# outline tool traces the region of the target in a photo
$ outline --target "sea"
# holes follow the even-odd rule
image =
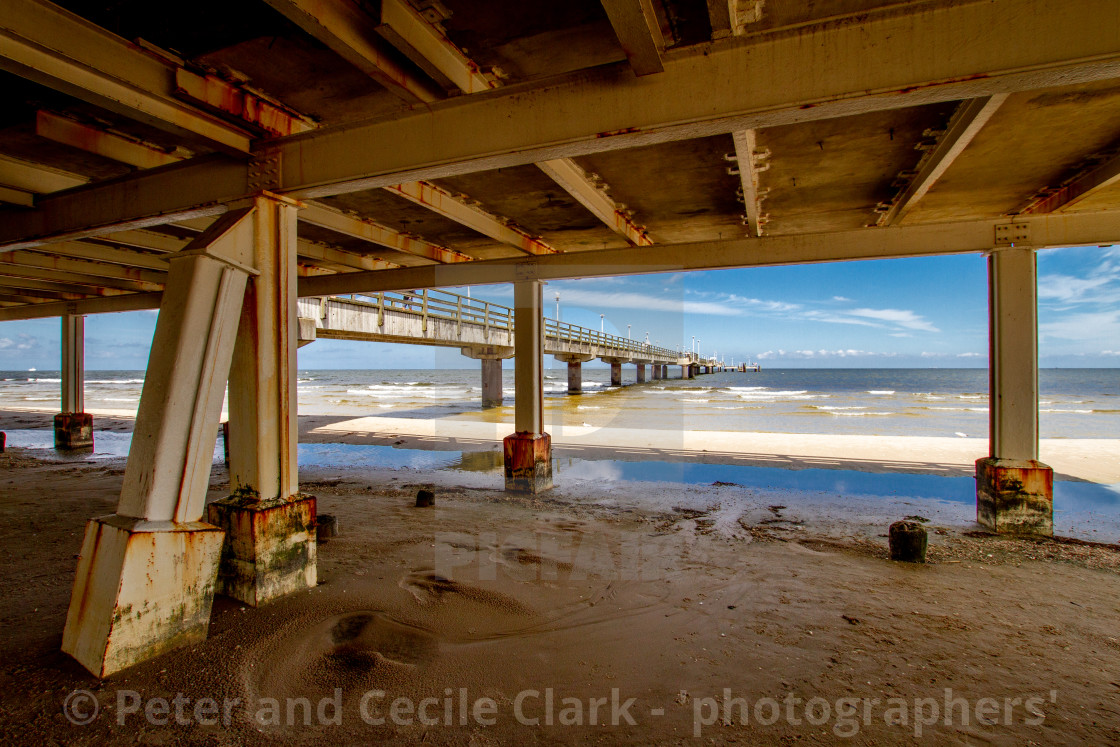
[[[669,367],[671,378],[635,385],[635,366],[624,366],[623,387],[609,387],[609,369],[589,366],[583,368],[583,394],[567,395],[567,366],[545,369],[545,418],[548,425],[670,430],[911,436],[986,437],[988,432],[988,375],[986,369],[782,369],[702,375],[689,381],[680,379],[680,367]],[[306,414],[513,422],[513,366],[507,363],[504,372],[504,407],[482,409],[480,369],[377,370],[302,370],[298,372],[299,412]],[[1120,369],[1044,369],[1040,371],[1040,435],[1044,438],[1120,439]],[[58,371],[0,371],[0,407],[57,408],[60,400]],[[136,410],[143,385],[144,371],[86,371],[85,400],[87,409]]]

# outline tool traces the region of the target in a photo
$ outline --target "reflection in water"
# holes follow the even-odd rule
[[[853,497],[901,497],[943,500],[967,504],[975,502],[975,480],[969,476],[947,476],[899,473],[873,473],[850,470],[822,469],[791,470],[782,468],[688,462],[601,460],[567,457],[554,458],[554,475],[558,487],[583,483],[663,482],[696,485],[727,483],[747,489],[821,492]],[[431,470],[457,470],[500,475],[503,466],[501,450],[459,452],[404,449],[386,445],[314,443],[298,445],[300,466],[351,468],[358,467]],[[70,453],[53,451],[53,431],[46,429],[7,431],[8,446],[35,449],[37,457],[60,461],[127,457],[131,434],[96,430],[94,453]],[[1058,481],[1054,482],[1055,513],[1091,511],[1120,512],[1120,485]],[[215,448],[215,461],[222,461],[222,444],[219,438]]]

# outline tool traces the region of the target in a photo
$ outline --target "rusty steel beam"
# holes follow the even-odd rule
[[[1101,190],[1120,182],[1120,155],[1116,155],[1083,172],[1057,189],[1035,200],[1020,212],[1023,214],[1044,214],[1066,209],[1075,205]]]
[[[409,182],[385,187],[386,190],[453,221],[457,222],[495,240],[512,246],[527,254],[534,255],[558,253],[555,249],[539,239],[485,211],[461,201],[442,188],[426,182]]]
[[[752,129],[732,133],[745,211],[745,222],[750,236],[762,236],[762,226],[765,220],[761,210],[761,202],[765,193],[759,189],[760,182],[759,173],[770,166],[759,163],[769,155],[768,151],[760,152],[757,147],[756,131]]]
[[[476,64],[472,61],[437,28],[432,25],[405,0],[381,0],[370,9],[375,13],[376,32],[446,89],[458,89],[461,93],[473,93],[489,90],[497,86],[497,81],[491,76],[483,74]]]
[[[0,273],[9,267],[14,268],[25,267],[66,272],[95,279],[103,278],[128,281],[137,285],[136,290],[159,290],[166,279],[166,272],[129,267],[103,262],[57,256],[30,251],[0,252]]]
[[[1120,242],[1120,211],[1096,213],[1069,213],[882,228],[869,228],[817,234],[799,234],[699,242],[480,261],[450,267],[432,266],[314,278],[301,281],[299,295],[309,296],[516,282],[528,279],[552,280],[574,278],[620,276],[713,269],[723,269],[988,252],[1007,245],[1007,236],[1020,237],[1017,244],[1037,248],[1104,245]]]
[[[81,296],[114,295],[119,295],[126,292],[115,289],[95,288],[73,283],[67,283],[23,277],[16,277],[4,275],[0,275],[0,286],[40,290],[76,294]]]
[[[61,282],[88,287],[91,295],[102,295],[101,290],[117,290],[127,292],[146,292],[152,289],[142,283],[129,280],[91,276],[72,272],[11,264],[3,261],[3,255],[0,255],[0,276],[19,278],[29,278]]]
[[[45,194],[64,190],[85,184],[90,180],[86,177],[59,169],[0,154],[0,185],[26,193]]]
[[[26,320],[40,318],[60,317],[65,314],[88,314],[159,309],[162,296],[161,292],[133,293],[101,298],[91,298],[77,301],[42,303],[33,307],[17,306],[0,310],[0,321]]]
[[[901,222],[964,151],[1007,98],[1007,94],[999,94],[970,100],[962,102],[954,114],[945,133],[934,148],[920,162],[917,173],[887,211],[879,218],[878,225],[885,226]]]
[[[643,228],[634,223],[606,193],[590,179],[586,173],[571,159],[555,159],[535,164],[548,176],[612,230],[621,235],[633,246],[646,246],[654,244]]]
[[[90,260],[129,267],[141,268],[166,272],[169,268],[168,260],[164,257],[135,249],[110,246],[99,244],[76,241],[74,242],[58,242],[34,248],[34,252],[54,256]]]
[[[180,103],[173,96],[173,67],[168,60],[127,41],[46,0],[5,0],[0,20],[0,69],[31,80],[114,112],[230,153],[248,153],[251,145],[249,134],[206,113]]]
[[[142,169],[154,168],[183,160],[184,156],[95,127],[49,111],[39,110],[36,115],[36,135],[75,148]]]
[[[650,0],[601,0],[601,4],[606,12],[614,31],[635,75],[642,76],[663,72],[664,68],[661,57],[665,44],[658,21]]]
[[[411,237],[372,221],[349,215],[325,205],[308,202],[300,212],[299,219],[303,222],[333,231],[342,235],[358,239],[414,256],[440,263],[450,263],[470,261],[471,257],[451,249],[434,244],[415,237]]]
[[[247,125],[273,136],[285,136],[310,131],[316,127],[314,121],[290,109],[243,88],[232,84],[214,75],[199,75],[179,67],[175,72],[175,83],[174,94],[179,98],[201,105],[223,117],[232,117],[240,125]]]
[[[340,272],[347,272],[355,270],[381,270],[397,268],[399,264],[384,260],[366,256],[343,250],[317,242],[300,239],[297,243],[297,256],[302,258],[311,260],[325,268]]]
[[[1099,22],[1115,10],[1113,0],[1084,0],[1072,5],[1023,0],[1002,0],[998,3],[960,3],[933,8],[920,4],[907,12],[871,13],[860,23],[827,24],[666,53],[664,73],[636,81],[628,68],[613,65],[444,101],[390,118],[316,131],[261,145],[260,154],[274,157],[279,167],[268,188],[293,197],[313,198],[601,152],[768,127],[1120,77],[1120,37],[1112,25]],[[0,247],[23,246],[59,237],[170,222],[185,216],[222,212],[221,203],[250,194],[247,165],[193,159],[142,181],[145,174],[41,200],[39,209],[6,216],[0,227]],[[1000,44],[975,29],[999,29]]]
[[[409,103],[430,103],[445,97],[445,93],[432,83],[416,76],[396,59],[397,53],[378,36],[378,22],[353,0],[264,0],[270,6],[398,97]]]

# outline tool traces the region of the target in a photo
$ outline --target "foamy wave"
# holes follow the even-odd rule
[[[577,406],[577,410],[596,410],[603,409],[598,406],[582,405]]]
[[[895,390],[868,390],[866,393],[874,395],[893,395],[896,393]]]
[[[1054,408],[1050,409],[1040,409],[1040,412],[1055,413],[1084,414],[1090,414],[1094,412],[1094,410],[1076,409],[1067,409]]]
[[[110,384],[140,384],[144,383],[144,379],[125,379],[123,380],[86,380],[85,384],[103,384],[101,385]],[[45,379],[40,379],[37,381],[49,381]]]

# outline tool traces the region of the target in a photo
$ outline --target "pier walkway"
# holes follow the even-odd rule
[[[311,297],[298,299],[299,341],[302,346],[320,338],[416,344],[459,348],[464,356],[482,361],[482,395],[484,407],[502,404],[502,360],[515,357],[513,308],[446,291],[424,290],[412,292],[387,292],[370,295]],[[646,367],[650,365],[652,380],[667,378],[669,366],[681,366],[681,379],[724,369],[723,363],[687,351],[675,350],[547,318],[543,319],[544,352],[568,363],[568,393],[578,394],[582,388],[582,363],[598,358],[611,365],[611,386],[622,385],[622,364],[636,364],[638,384],[646,381]]]

